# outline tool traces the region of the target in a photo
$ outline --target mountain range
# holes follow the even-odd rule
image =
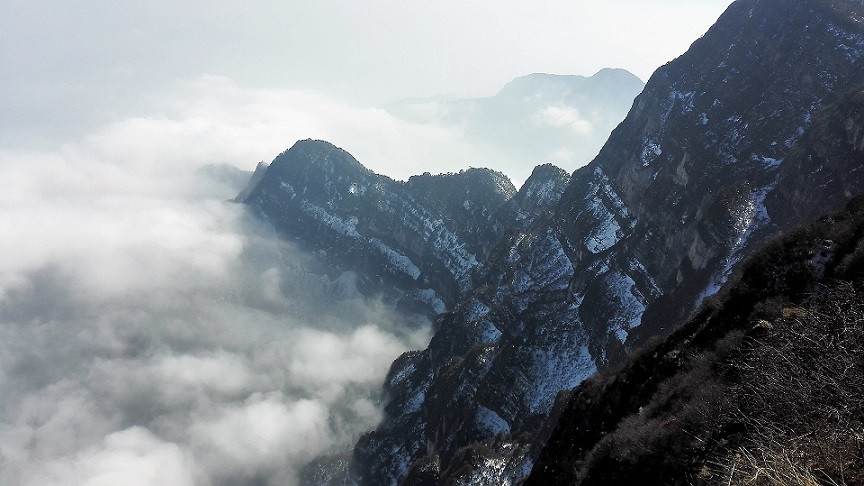
[[[844,258],[860,249],[860,203],[807,233],[760,252],[765,243],[829,212],[841,210],[851,196],[864,191],[864,4],[859,0],[737,0],[684,55],[657,70],[592,161],[570,175],[551,165],[538,166],[518,191],[503,174],[483,168],[442,175],[422,174],[402,183],[370,172],[345,151],[323,141],[303,140],[257,171],[239,200],[280,232],[315,252],[335,271],[354,270],[365,293],[382,294],[399,309],[433,317],[435,333],[427,349],[407,353],[395,361],[384,384],[387,399],[383,423],[360,439],[350,458],[325,458],[307,468],[307,481],[322,484],[634,484],[635,478],[717,484],[724,476],[711,465],[735,460],[728,452],[754,438],[766,420],[755,425],[718,412],[716,422],[694,420],[697,409],[726,411],[722,390],[742,384],[711,367],[740,359],[757,366],[760,351],[745,337],[777,335],[850,292],[847,288],[805,301],[802,295],[835,274],[853,282],[860,264]],[[706,445],[701,452],[683,436],[700,438]],[[747,403],[748,391],[742,391],[731,404]],[[698,387],[700,378],[720,385]],[[751,383],[771,378],[755,373]],[[518,83],[501,92],[520,92]],[[740,367],[739,377],[755,371]]]
[[[455,99],[441,97],[403,100],[386,106],[385,110],[398,117],[412,122],[456,129],[466,143],[478,148],[484,155],[484,160],[495,161],[496,168],[510,174],[521,183],[530,173],[531,163],[553,163],[570,170],[583,166],[595,156],[614,128],[626,115],[634,99],[644,87],[644,82],[627,70],[606,68],[591,76],[536,73],[518,78],[508,83],[496,94],[490,97]]]

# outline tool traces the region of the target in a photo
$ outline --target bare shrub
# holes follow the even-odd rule
[[[784,484],[864,484],[864,292],[845,281],[821,288],[800,306],[783,309],[782,317],[772,323],[772,332],[749,341],[748,358],[737,364],[742,379],[736,387],[737,401],[740,407],[735,415],[748,429],[748,443],[726,458],[722,467],[729,484],[779,485]]]
[[[778,445],[771,446],[760,446],[754,449],[746,448],[740,448],[727,465],[723,473],[721,484],[740,486],[810,486],[841,485],[846,483],[838,483],[818,471],[808,467],[804,461],[805,454],[797,450],[784,448]]]

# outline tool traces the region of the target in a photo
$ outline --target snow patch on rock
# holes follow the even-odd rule
[[[436,314],[441,314],[447,311],[446,305],[439,295],[432,288],[418,290],[414,295],[418,300],[429,305],[434,310]]]
[[[606,275],[604,279],[604,285],[608,290],[609,298],[614,300],[620,310],[609,324],[609,328],[623,344],[626,340],[630,331],[641,324],[641,317],[645,310],[645,298],[639,290],[634,280],[628,275],[622,272],[614,271]]]
[[[529,401],[529,407],[530,413],[548,414],[559,391],[572,389],[597,371],[597,366],[586,345],[582,343],[582,339],[565,337],[557,347],[546,349],[535,349],[533,359],[534,365],[530,375],[532,379],[528,384],[531,388],[527,390],[526,397]]]
[[[753,192],[747,203],[740,207],[735,217],[734,227],[735,231],[728,255],[727,255],[719,272],[712,277],[711,281],[701,293],[694,307],[698,307],[705,298],[716,293],[729,278],[735,265],[743,259],[745,247],[753,233],[770,222],[770,218],[765,207],[764,202],[768,194],[773,190],[777,183],[777,180],[767,186]]]
[[[356,230],[358,219],[354,217],[344,220],[330,213],[323,208],[305,200],[301,202],[301,210],[334,231],[340,234],[356,239],[360,239],[361,235]]]
[[[609,248],[618,242],[623,235],[620,226],[617,222],[612,212],[599,200],[595,200],[590,210],[598,224],[591,231],[585,240],[585,245],[588,250],[596,254]]]
[[[481,344],[493,344],[497,343],[502,335],[502,333],[490,320],[485,320],[481,322],[482,328],[479,339]]]
[[[414,280],[418,279],[420,275],[420,270],[413,262],[410,258],[388,246],[382,241],[376,238],[369,238],[370,243],[377,248],[382,255],[386,257],[390,264],[396,269],[406,274]],[[356,227],[356,218],[352,218],[354,227]]]
[[[642,167],[647,167],[659,157],[663,152],[658,142],[656,142],[652,137],[646,137],[643,142],[641,152],[639,157]]]
[[[454,484],[460,486],[511,486],[522,484],[529,476],[533,467],[533,462],[528,452],[522,447],[518,447],[511,443],[506,443],[494,446],[496,450],[492,451],[490,455],[483,457],[475,467],[464,476],[455,479]]]
[[[475,416],[475,425],[480,433],[488,437],[494,437],[500,434],[510,434],[511,429],[507,421],[502,418],[494,411],[479,404]]]

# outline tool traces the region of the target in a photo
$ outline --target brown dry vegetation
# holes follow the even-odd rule
[[[848,282],[840,282],[817,290],[801,307],[781,309],[780,319],[761,324],[770,330],[765,336],[748,340],[745,345],[748,358],[735,366],[740,372],[740,381],[734,388],[734,396],[741,407],[736,410],[736,419],[746,426],[749,433],[744,445],[729,454],[718,464],[725,484],[760,485],[863,484],[864,445],[864,299],[861,290]]]

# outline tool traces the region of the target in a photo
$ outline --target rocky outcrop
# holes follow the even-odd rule
[[[527,225],[537,217],[551,213],[568,180],[562,170],[550,165],[540,167],[518,193],[506,175],[487,169],[469,169],[457,173],[434,175],[428,173],[400,182],[371,172],[345,151],[323,141],[304,140],[280,155],[268,166],[260,163],[248,187],[240,196],[241,200],[263,219],[271,223],[282,235],[315,252],[332,272],[355,271],[359,278],[358,287],[368,295],[383,294],[405,310],[430,315],[440,314],[465,298],[472,287],[472,274],[479,269],[492,247],[512,225]]]
[[[518,193],[499,209],[494,218],[494,225],[500,229],[507,229],[511,228],[526,229],[536,220],[542,216],[551,215],[555,208],[569,181],[570,177],[565,171],[551,164],[545,164],[536,167],[521,188]]]
[[[277,230],[315,252],[335,271],[354,270],[359,276],[361,290],[368,294],[383,293],[407,309],[431,315],[443,312],[464,296],[470,286],[471,272],[479,265],[491,241],[497,239],[494,230],[484,223],[517,192],[508,179],[500,173],[484,169],[472,169],[455,174],[416,176],[405,184],[371,172],[346,152],[326,142],[307,140],[299,142],[275,159],[243,201],[262,218],[270,222]]]
[[[725,281],[739,261],[772,233],[811,220],[825,212],[838,209],[853,191],[842,194],[821,188],[815,179],[799,180],[801,187],[810,187],[811,194],[786,204],[772,204],[790,181],[784,182],[797,153],[819,129],[816,120],[860,81],[864,64],[862,28],[837,6],[842,3],[861,11],[860,2],[796,2],[760,0],[734,3],[703,38],[694,43],[689,52],[654,75],[672,81],[669,90],[654,97],[679,104],[668,116],[660,111],[666,141],[660,149],[658,179],[681,166],[688,174],[688,184],[664,184],[647,184],[665,192],[663,197],[647,199],[665,209],[640,215],[639,220],[659,227],[680,228],[672,238],[653,232],[653,242],[642,251],[660,247],[669,258],[657,261],[650,270],[663,290],[663,298],[648,307],[634,342],[663,331],[685,318],[705,295],[710,295]],[[830,178],[845,179],[845,161],[824,159],[809,166]],[[637,163],[617,169],[621,187],[638,178],[656,175],[639,171]],[[647,99],[638,101],[633,110],[647,109],[652,103]],[[649,122],[641,129],[646,139],[654,136]],[[694,249],[683,259],[679,248]],[[861,183],[850,179],[849,189]]]

